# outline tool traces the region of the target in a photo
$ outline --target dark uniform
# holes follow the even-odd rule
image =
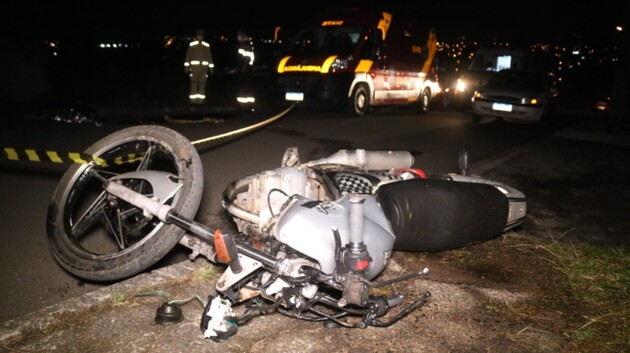
[[[252,66],[254,62],[254,47],[252,42],[249,36],[242,31],[238,31],[237,36],[237,41],[238,45],[237,50],[237,72],[241,73],[248,72]]]
[[[190,93],[189,97],[192,104],[202,104],[205,99],[205,91],[208,73],[213,73],[214,67],[210,46],[207,42],[203,41],[203,31],[198,31],[195,40],[190,43],[186,53],[185,63],[184,64],[186,71],[190,76]]]
[[[239,103],[247,105],[255,103],[255,98],[253,93],[251,90],[250,77],[250,72],[254,62],[254,47],[250,37],[244,31],[238,31],[237,34],[236,70],[238,78],[238,87],[237,100]]]

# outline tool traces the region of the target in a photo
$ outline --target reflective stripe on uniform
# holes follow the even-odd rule
[[[249,60],[249,65],[253,65],[254,59],[254,53],[253,51],[249,51],[242,49],[238,49],[238,53],[245,57],[247,57],[251,60]]]
[[[192,60],[191,63],[193,65],[199,65],[201,62],[197,60]]]

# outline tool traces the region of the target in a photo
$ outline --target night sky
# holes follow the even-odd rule
[[[480,39],[557,41],[578,35],[588,41],[604,40],[614,32],[614,26],[629,18],[628,1],[616,0],[559,2],[550,0],[500,1],[493,0],[457,2],[435,0],[431,1],[402,0],[398,1],[284,1],[232,2],[218,6],[218,1],[102,1],[98,0],[68,1],[20,1],[10,0],[4,2],[0,18],[1,31],[0,38],[4,40],[17,38],[38,39],[92,39],[96,40],[115,39],[120,40],[168,34],[189,34],[199,27],[212,31],[230,30],[240,28],[253,32],[271,33],[276,24],[291,29],[307,14],[321,8],[336,5],[353,5],[360,4],[414,16],[435,26],[440,39],[452,40],[461,35]]]

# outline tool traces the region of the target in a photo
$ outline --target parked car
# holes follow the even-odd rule
[[[479,122],[482,116],[489,116],[499,118],[507,121],[531,123],[535,123],[553,117],[557,110],[559,93],[554,75],[543,71],[515,70],[509,69],[497,72],[487,83],[475,92],[472,99],[472,106],[473,122]]]

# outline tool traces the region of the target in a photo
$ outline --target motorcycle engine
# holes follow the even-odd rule
[[[238,207],[257,216],[257,223],[248,222],[238,217],[234,218],[241,232],[249,235],[254,231],[262,233],[269,228],[273,221],[281,212],[283,207],[289,198],[297,195],[312,199],[319,200],[324,198],[326,194],[322,185],[316,180],[308,177],[305,169],[293,167],[284,167],[259,173],[247,178],[247,190],[237,194],[234,203]]]

